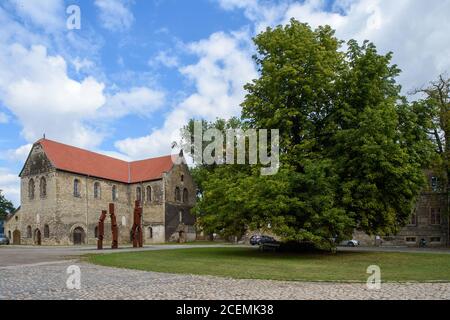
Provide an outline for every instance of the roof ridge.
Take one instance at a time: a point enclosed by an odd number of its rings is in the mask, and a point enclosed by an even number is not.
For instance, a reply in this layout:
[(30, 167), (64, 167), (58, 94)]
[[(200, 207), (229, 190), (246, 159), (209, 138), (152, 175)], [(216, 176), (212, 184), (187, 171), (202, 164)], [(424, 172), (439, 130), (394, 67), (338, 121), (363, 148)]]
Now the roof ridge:
[(130, 164), (141, 161), (151, 160), (156, 159), (168, 157), (172, 157), (172, 155), (165, 155), (161, 156), (153, 157), (137, 160), (128, 161), (115, 157), (98, 152), (83, 148), (63, 143), (53, 140), (45, 138), (46, 139), (42, 138), (37, 141), (34, 144), (40, 143), (46, 141), (53, 143), (80, 150), (109, 158), (120, 161)]

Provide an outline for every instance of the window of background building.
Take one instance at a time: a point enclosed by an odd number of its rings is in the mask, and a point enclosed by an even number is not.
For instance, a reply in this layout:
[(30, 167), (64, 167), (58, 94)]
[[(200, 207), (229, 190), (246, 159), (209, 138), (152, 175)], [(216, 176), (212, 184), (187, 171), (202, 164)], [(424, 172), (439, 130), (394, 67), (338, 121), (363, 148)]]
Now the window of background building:
[(417, 224), (417, 214), (415, 213), (413, 213), (410, 218), (410, 220), (408, 224), (411, 226), (416, 226)]
[(431, 178), (431, 188), (433, 192), (436, 192), (440, 190), (440, 185), (439, 178), (434, 176), (432, 177)]
[(441, 223), (441, 213), (440, 208), (431, 208), (430, 211), (430, 224), (433, 225), (440, 225)]

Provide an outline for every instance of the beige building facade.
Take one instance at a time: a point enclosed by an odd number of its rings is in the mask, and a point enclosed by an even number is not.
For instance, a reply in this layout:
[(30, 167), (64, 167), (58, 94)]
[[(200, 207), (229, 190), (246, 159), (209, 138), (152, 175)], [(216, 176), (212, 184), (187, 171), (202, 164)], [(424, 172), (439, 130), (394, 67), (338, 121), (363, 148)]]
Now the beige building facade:
[[(114, 203), (119, 233), (119, 244), (129, 244), (132, 225), (135, 200), (139, 200), (143, 209), (142, 224), (145, 244), (160, 243), (171, 241), (181, 241), (196, 240), (195, 219), (190, 212), (195, 203), (195, 186), (186, 164), (174, 164), (172, 156), (150, 159), (138, 162), (130, 163), (48, 140), (42, 139), (34, 144), (20, 175), (21, 181), (21, 207), (5, 222), (5, 233), (13, 244), (36, 245), (71, 245), (96, 244), (98, 235), (98, 222), (102, 210), (107, 210), (110, 203)], [(109, 215), (105, 221), (105, 248), (111, 241), (111, 221)]]

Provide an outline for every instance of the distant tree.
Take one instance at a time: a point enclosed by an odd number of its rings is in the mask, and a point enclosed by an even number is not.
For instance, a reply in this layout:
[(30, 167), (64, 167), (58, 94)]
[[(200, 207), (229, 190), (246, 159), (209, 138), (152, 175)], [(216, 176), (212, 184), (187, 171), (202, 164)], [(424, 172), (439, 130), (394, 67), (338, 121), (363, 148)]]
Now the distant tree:
[(450, 177), (450, 78), (444, 75), (440, 75), (437, 80), (431, 82), (427, 87), (416, 90), (412, 93), (420, 93), (424, 95), (423, 99), (419, 100), (416, 104), (421, 107), (422, 113), (427, 115), (423, 118), (431, 118), (431, 125), (428, 133), (432, 138), (435, 145), (435, 149), (440, 158), (445, 180), (449, 181), (448, 177)]
[(2, 190), (0, 190), (0, 220), (2, 220), (6, 219), (7, 215), (14, 212), (15, 210), (14, 206), (13, 206), (12, 202), (8, 201), (2, 193)]

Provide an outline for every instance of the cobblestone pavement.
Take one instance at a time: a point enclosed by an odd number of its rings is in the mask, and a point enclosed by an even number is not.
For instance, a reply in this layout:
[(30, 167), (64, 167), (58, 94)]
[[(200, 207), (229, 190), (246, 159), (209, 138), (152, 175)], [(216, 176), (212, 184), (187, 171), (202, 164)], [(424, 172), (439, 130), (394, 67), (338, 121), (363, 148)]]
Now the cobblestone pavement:
[[(0, 267), (0, 299), (44, 299), (131, 299), (135, 300), (144, 299), (172, 299), (176, 300), (191, 299), (221, 299), (225, 300), (242, 299), (382, 299), (450, 299), (450, 283), (416, 283), (400, 284), (394, 283), (382, 284), (381, 290), (368, 290), (365, 284), (357, 283), (327, 283), (293, 282), (258, 280), (238, 280), (207, 276), (181, 275), (119, 269), (86, 264), (73, 260), (29, 265), (4, 267)], [(81, 272), (81, 290), (68, 290), (65, 285), (68, 278), (67, 267), (73, 264), (79, 265)]]

